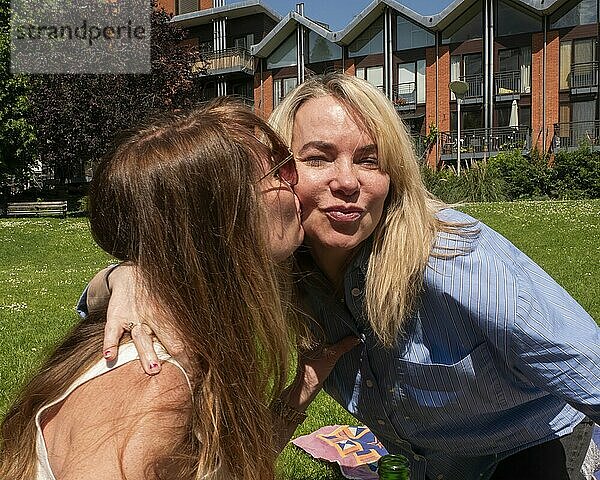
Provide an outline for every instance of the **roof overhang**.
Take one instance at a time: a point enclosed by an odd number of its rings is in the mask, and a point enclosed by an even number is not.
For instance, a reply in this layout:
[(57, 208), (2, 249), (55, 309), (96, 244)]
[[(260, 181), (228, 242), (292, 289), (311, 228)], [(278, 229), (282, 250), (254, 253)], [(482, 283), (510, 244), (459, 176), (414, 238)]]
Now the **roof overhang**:
[(223, 6), (211, 8), (174, 16), (170, 21), (182, 27), (190, 27), (209, 24), (214, 20), (220, 18), (227, 17), (228, 19), (244, 17), (256, 14), (264, 14), (277, 22), (281, 21), (281, 16), (276, 12), (266, 5), (260, 0), (248, 0), (240, 2), (226, 5)]

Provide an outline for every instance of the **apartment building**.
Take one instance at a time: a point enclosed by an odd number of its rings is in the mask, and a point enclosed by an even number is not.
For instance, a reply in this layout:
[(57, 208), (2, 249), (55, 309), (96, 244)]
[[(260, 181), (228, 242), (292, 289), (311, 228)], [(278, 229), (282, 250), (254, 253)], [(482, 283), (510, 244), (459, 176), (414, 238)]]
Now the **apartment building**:
[[(393, 0), (374, 0), (341, 31), (331, 31), (326, 23), (312, 19), (301, 4), (282, 18), (259, 0), (222, 5), (204, 4), (207, 0), (176, 0), (174, 21), (188, 28), (207, 53), (212, 66), (198, 81), (206, 97), (228, 94), (250, 97), (256, 113), (267, 116), (288, 92), (310, 75), (336, 70), (363, 78), (384, 91), (411, 130), (417, 147), (422, 150), (424, 139), (432, 130), (438, 132), (435, 143), (423, 155), (431, 165), (455, 162), (459, 146), (465, 160), (481, 158), (509, 149), (552, 151), (563, 148), (576, 148), (581, 142), (600, 143), (597, 46), (600, 33), (598, 26), (599, 0), (457, 0), (438, 14), (423, 16)], [(464, 81), (469, 87), (461, 103), (461, 134), (458, 140), (458, 101), (448, 87), (451, 81)]]

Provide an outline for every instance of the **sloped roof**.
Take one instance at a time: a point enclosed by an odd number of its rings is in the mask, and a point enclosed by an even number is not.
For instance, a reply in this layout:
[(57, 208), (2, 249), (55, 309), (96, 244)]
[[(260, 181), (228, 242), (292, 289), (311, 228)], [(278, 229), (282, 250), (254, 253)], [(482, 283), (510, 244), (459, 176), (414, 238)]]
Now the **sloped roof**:
[(369, 5), (353, 18), (353, 20), (342, 30), (333, 33), (334, 40), (341, 45), (348, 45), (354, 40), (370, 25), (382, 14), (386, 6), (389, 6), (413, 22), (427, 28), (431, 28), (433, 16), (426, 16), (419, 14), (402, 4), (393, 0), (373, 0)]
[(295, 12), (291, 12), (281, 19), (281, 20), (268, 35), (266, 35), (260, 43), (251, 47), (251, 53), (255, 56), (263, 58), (269, 55), (296, 30), (296, 26), (300, 24), (313, 31), (328, 40), (334, 42), (333, 33), (329, 30), (325, 28), (320, 24), (310, 19)]

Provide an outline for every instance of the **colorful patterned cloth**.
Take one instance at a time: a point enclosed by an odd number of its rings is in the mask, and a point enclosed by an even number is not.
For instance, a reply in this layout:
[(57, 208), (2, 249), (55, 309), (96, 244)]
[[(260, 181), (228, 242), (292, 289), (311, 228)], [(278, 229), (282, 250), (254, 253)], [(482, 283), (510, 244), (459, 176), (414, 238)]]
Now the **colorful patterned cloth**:
[[(377, 480), (376, 465), (379, 458), (388, 452), (368, 428), (363, 426), (334, 425), (323, 427), (310, 434), (296, 438), (292, 443), (305, 451), (315, 458), (338, 464), (344, 477), (354, 480)], [(583, 469), (587, 478), (600, 480), (600, 431), (600, 427), (595, 426), (592, 445)], [(592, 472), (596, 472), (592, 478)]]
[(339, 464), (342, 473), (346, 478), (356, 480), (377, 480), (376, 465), (379, 458), (387, 453), (387, 451), (368, 428), (362, 426), (334, 425), (323, 427), (310, 434), (296, 438), (292, 443), (301, 448), (315, 458)]

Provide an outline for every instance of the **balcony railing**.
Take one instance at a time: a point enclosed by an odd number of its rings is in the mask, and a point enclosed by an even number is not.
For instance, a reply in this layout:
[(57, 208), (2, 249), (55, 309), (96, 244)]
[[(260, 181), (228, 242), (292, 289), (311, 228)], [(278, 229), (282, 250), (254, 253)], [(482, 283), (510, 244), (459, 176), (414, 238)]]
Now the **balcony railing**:
[(574, 63), (571, 68), (570, 81), (570, 86), (572, 89), (581, 88), (594, 87), (598, 85), (598, 62), (587, 62), (585, 63)]
[(521, 71), (508, 71), (494, 74), (495, 88), (495, 95), (513, 95), (523, 93), (530, 93), (530, 86), (522, 82)]
[(254, 58), (247, 49), (234, 47), (215, 52), (203, 52), (203, 60), (207, 62), (207, 75), (211, 75), (228, 72), (238, 71), (250, 74), (254, 74)]
[(474, 75), (462, 76), (459, 80), (466, 82), (469, 87), (464, 99), (479, 98), (483, 97), (483, 74), (476, 74)]
[(415, 106), (417, 103), (417, 97), (416, 82), (408, 82), (392, 85), (392, 100), (395, 106), (402, 108), (403, 107)]
[(574, 149), (583, 145), (600, 146), (600, 121), (596, 120), (594, 121), (589, 121), (565, 123), (559, 123), (554, 125), (554, 133), (553, 142), (555, 150), (564, 149)]
[[(469, 129), (461, 131), (461, 153), (467, 153), (480, 154), (484, 152), (496, 152), (516, 149), (523, 150), (529, 150), (531, 141), (529, 126), (521, 126), (517, 128), (509, 127), (496, 127), (489, 130), (489, 143), (486, 147), (486, 129)], [(449, 155), (456, 154), (458, 146), (457, 137), (457, 132), (441, 132), (442, 155)]]

